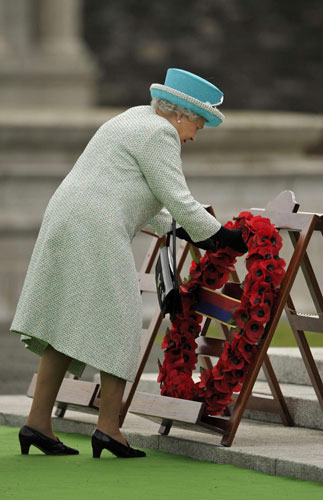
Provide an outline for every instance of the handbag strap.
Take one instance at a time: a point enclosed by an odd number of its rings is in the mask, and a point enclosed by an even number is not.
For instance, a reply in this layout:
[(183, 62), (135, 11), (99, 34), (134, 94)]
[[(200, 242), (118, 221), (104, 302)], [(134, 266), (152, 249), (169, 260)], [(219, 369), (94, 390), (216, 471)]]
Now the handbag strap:
[[(172, 250), (173, 258), (173, 262), (174, 278), (174, 282), (176, 289), (178, 286), (178, 279), (176, 265), (176, 222), (174, 218), (172, 218), (172, 226), (173, 246), (173, 252)], [(170, 231), (167, 235), (166, 244), (166, 246), (169, 246), (170, 242)]]
[(178, 279), (176, 265), (176, 222), (174, 218), (172, 218), (173, 239), (173, 261), (174, 279), (174, 283), (176, 288), (178, 288)]

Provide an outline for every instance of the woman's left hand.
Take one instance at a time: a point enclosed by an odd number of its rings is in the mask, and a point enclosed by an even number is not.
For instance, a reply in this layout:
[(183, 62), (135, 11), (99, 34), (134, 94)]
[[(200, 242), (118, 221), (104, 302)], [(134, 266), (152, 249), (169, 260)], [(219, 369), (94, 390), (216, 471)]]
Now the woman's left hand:
[[(192, 241), (192, 240), (187, 232), (181, 227), (180, 227), (176, 229), (176, 237), (183, 239), (194, 245), (195, 247), (206, 250), (211, 250), (215, 251), (216, 249), (216, 245), (214, 241), (210, 238), (207, 239), (202, 241), (196, 242)], [(168, 234), (172, 235), (172, 231), (166, 234)]]

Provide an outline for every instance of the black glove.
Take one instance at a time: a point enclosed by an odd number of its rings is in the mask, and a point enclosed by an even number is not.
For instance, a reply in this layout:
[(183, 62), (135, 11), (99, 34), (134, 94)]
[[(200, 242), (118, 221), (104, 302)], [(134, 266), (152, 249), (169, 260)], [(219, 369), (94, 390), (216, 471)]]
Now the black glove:
[(242, 253), (246, 253), (248, 249), (242, 237), (242, 228), (234, 229), (229, 229), (223, 226), (221, 226), (220, 230), (214, 235), (210, 238), (215, 242), (218, 241), (221, 249), (227, 246), (236, 251)]
[[(202, 241), (196, 242), (192, 241), (192, 240), (186, 231), (181, 227), (176, 229), (176, 236), (181, 239), (183, 239), (194, 245), (195, 247), (200, 248), (205, 250), (209, 250), (216, 251), (217, 247), (217, 241), (221, 249), (227, 246), (238, 252), (242, 253), (246, 253), (248, 249), (244, 242), (242, 238), (242, 228), (236, 229), (229, 229), (221, 226), (220, 230), (214, 235), (207, 239)], [(172, 230), (168, 233), (172, 235)]]
[[(180, 227), (176, 229), (176, 237), (183, 239), (194, 245), (196, 247), (201, 249), (208, 250), (216, 251), (216, 243), (211, 239), (213, 238), (209, 238), (205, 240), (197, 242), (194, 242), (190, 237), (188, 233), (181, 227)], [(171, 230), (168, 234), (172, 235), (172, 231)]]

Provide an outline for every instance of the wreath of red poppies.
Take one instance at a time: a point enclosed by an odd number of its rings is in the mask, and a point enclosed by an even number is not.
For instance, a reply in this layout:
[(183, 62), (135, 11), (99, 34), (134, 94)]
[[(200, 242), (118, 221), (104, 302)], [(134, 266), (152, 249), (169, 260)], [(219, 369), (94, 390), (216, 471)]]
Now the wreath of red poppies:
[(238, 216), (224, 226), (230, 229), (242, 228), (242, 235), (248, 249), (246, 260), (247, 274), (244, 281), (241, 303), (232, 315), (238, 328), (231, 342), (225, 341), (224, 349), (216, 365), (211, 369), (201, 369), (200, 381), (194, 383), (191, 372), (196, 368), (197, 359), (196, 352), (197, 344), (194, 340), (199, 336), (203, 316), (194, 311), (199, 285), (213, 290), (221, 288), (227, 281), (238, 256), (244, 255), (229, 248), (218, 248), (216, 252), (208, 251), (197, 262), (193, 260), (191, 265), (189, 278), (180, 288), (183, 312), (174, 316), (164, 338), (161, 348), (166, 350), (163, 365), (158, 358), (159, 370), (158, 380), (161, 388), (161, 395), (204, 402), (206, 415), (218, 415), (231, 403), (233, 392), (240, 392), (250, 366), (257, 352), (264, 335), (265, 325), (269, 320), (272, 307), (285, 273), (285, 261), (278, 255), (282, 245), (282, 239), (277, 230), (267, 217), (253, 216), (250, 212), (241, 212)]

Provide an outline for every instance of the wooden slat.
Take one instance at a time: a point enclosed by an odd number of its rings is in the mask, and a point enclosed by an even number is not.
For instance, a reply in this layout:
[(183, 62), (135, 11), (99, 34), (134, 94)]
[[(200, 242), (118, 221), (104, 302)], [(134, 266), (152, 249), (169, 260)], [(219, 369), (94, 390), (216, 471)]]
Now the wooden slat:
[[(61, 403), (69, 403), (86, 407), (92, 406), (93, 401), (99, 389), (99, 385), (91, 382), (76, 380), (69, 378), (64, 378), (56, 398), (56, 402)], [(37, 378), (37, 374), (34, 374), (31, 382), (28, 388), (27, 393), (28, 398), (34, 396)]]
[(156, 292), (155, 274), (150, 274), (139, 272), (137, 272), (138, 282), (139, 282), (140, 290), (143, 292)]
[(316, 315), (305, 315), (300, 313), (294, 314), (296, 313), (292, 313), (288, 315), (289, 321), (292, 327), (293, 327), (297, 330), (307, 331), (310, 332), (323, 333), (323, 317)]
[(157, 417), (174, 421), (179, 421), (193, 424), (197, 422), (203, 411), (204, 403), (186, 400), (164, 396), (140, 392), (137, 391), (132, 400), (129, 410), (132, 413), (144, 416)]
[(280, 193), (272, 200), (267, 203), (265, 210), (283, 212), (290, 213), (294, 213), (298, 212), (299, 207), (299, 203), (296, 201), (294, 192), (289, 190), (285, 190)]
[[(161, 429), (159, 431), (160, 434), (167, 435), (171, 427), (179, 428), (185, 430), (196, 432), (200, 432), (214, 435), (215, 432), (219, 434), (226, 434), (226, 430), (221, 427), (217, 427), (213, 421), (210, 425), (206, 422), (202, 421), (195, 423), (190, 423), (182, 421), (170, 420), (162, 417), (156, 416), (150, 416), (141, 414), (137, 414), (140, 416), (148, 420), (152, 421), (161, 425)], [(219, 419), (219, 425), (223, 426), (224, 419)]]
[(201, 420), (199, 422), (198, 420), (198, 424), (214, 432), (219, 433), (225, 435), (227, 435), (230, 429), (230, 423), (229, 419), (225, 417), (207, 416), (202, 416)]
[(214, 338), (201, 336), (195, 340), (198, 346), (196, 353), (198, 355), (220, 357), (224, 348), (225, 340), (221, 339)]
[[(246, 405), (246, 408), (254, 410), (272, 413), (280, 413), (280, 408), (278, 402), (270, 395), (253, 392), (250, 396)], [(234, 401), (238, 398), (238, 394), (233, 394), (232, 398)]]
[[(310, 224), (313, 218), (313, 214), (302, 213), (282, 213), (255, 208), (253, 208), (249, 211), (254, 215), (260, 215), (264, 217), (269, 218), (272, 224), (274, 224), (277, 228), (290, 230), (295, 231), (301, 231), (309, 224)], [(319, 218), (315, 219), (315, 223), (314, 228), (317, 224)]]

